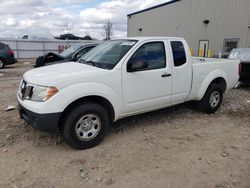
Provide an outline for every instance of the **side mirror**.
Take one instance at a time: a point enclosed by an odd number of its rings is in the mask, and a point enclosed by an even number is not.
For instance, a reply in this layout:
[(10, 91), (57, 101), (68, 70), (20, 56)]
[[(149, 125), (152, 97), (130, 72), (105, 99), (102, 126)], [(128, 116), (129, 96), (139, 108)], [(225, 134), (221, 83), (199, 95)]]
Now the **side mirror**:
[(148, 63), (144, 61), (136, 61), (134, 62), (129, 62), (127, 65), (127, 70), (128, 72), (132, 72), (141, 71), (147, 68), (148, 68)]

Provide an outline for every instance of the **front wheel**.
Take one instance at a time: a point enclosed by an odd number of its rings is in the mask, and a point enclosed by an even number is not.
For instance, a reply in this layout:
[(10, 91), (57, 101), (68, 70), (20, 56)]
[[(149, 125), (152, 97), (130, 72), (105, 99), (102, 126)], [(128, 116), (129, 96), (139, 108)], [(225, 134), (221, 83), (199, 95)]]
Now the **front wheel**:
[(3, 59), (0, 59), (0, 69), (3, 69), (5, 67), (5, 63)]
[(219, 85), (215, 84), (211, 84), (208, 88), (204, 96), (201, 101), (200, 100), (198, 105), (201, 110), (209, 114), (211, 113), (215, 113), (219, 108), (221, 105), (223, 97), (223, 92)]
[(63, 127), (63, 135), (67, 144), (76, 149), (85, 149), (93, 147), (99, 144), (102, 140), (106, 134), (109, 124), (109, 117), (107, 112), (101, 105), (94, 103), (83, 103), (85, 104), (78, 105), (67, 114), (65, 120)]

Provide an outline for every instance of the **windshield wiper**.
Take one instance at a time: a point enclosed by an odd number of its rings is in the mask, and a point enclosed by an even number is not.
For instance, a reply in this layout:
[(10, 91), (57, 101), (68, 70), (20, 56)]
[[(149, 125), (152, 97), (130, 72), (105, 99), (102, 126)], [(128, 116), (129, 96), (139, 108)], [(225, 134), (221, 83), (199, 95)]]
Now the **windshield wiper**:
[(79, 62), (80, 63), (86, 64), (89, 65), (95, 66), (95, 62), (83, 60), (84, 59), (80, 59)]
[(79, 63), (81, 63), (93, 66), (100, 68), (108, 69), (107, 65), (104, 64), (91, 61), (88, 61), (81, 59), (80, 58)]
[(100, 68), (109, 69), (107, 65), (105, 64), (95, 62), (95, 66)]

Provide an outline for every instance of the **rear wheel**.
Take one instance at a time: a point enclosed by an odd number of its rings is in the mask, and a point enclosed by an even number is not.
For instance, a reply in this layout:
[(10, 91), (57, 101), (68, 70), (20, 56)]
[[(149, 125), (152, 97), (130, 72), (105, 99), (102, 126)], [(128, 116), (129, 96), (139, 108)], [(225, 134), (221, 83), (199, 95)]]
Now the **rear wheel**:
[(211, 84), (208, 88), (204, 96), (201, 101), (200, 100), (198, 105), (201, 110), (205, 112), (210, 114), (211, 113), (215, 113), (221, 105), (223, 97), (223, 92), (219, 85), (215, 84)]
[(0, 59), (0, 69), (3, 69), (5, 66), (5, 62), (1, 57)]
[(100, 105), (95, 103), (85, 103), (77, 106), (69, 112), (66, 116), (63, 127), (63, 135), (67, 143), (72, 147), (76, 149), (84, 149), (88, 148), (93, 147), (99, 144), (105, 136), (109, 125), (109, 119), (107, 111)]

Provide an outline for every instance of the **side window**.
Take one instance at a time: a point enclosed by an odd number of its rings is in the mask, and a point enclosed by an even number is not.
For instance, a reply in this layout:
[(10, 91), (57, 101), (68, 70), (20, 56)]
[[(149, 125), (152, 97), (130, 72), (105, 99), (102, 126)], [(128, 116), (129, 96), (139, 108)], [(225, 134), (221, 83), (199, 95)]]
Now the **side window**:
[(229, 53), (234, 49), (238, 47), (239, 43), (239, 39), (225, 39), (224, 41), (223, 52), (225, 53)]
[(87, 53), (92, 49), (95, 47), (93, 46), (89, 47), (87, 47), (80, 51), (77, 55), (77, 56), (81, 57)]
[(129, 61), (130, 63), (139, 62), (146, 62), (148, 65), (149, 66), (145, 69), (142, 70), (148, 70), (164, 68), (166, 67), (166, 59), (164, 43), (162, 42), (151, 42), (143, 45), (136, 51)]
[(93, 46), (89, 47), (87, 47), (79, 51), (76, 55), (76, 59), (74, 60), (79, 60), (80, 58), (86, 54), (92, 49), (95, 47)]
[(186, 62), (186, 55), (184, 46), (182, 42), (180, 41), (172, 41), (171, 44), (172, 51), (173, 55), (174, 65), (176, 67), (184, 65)]

